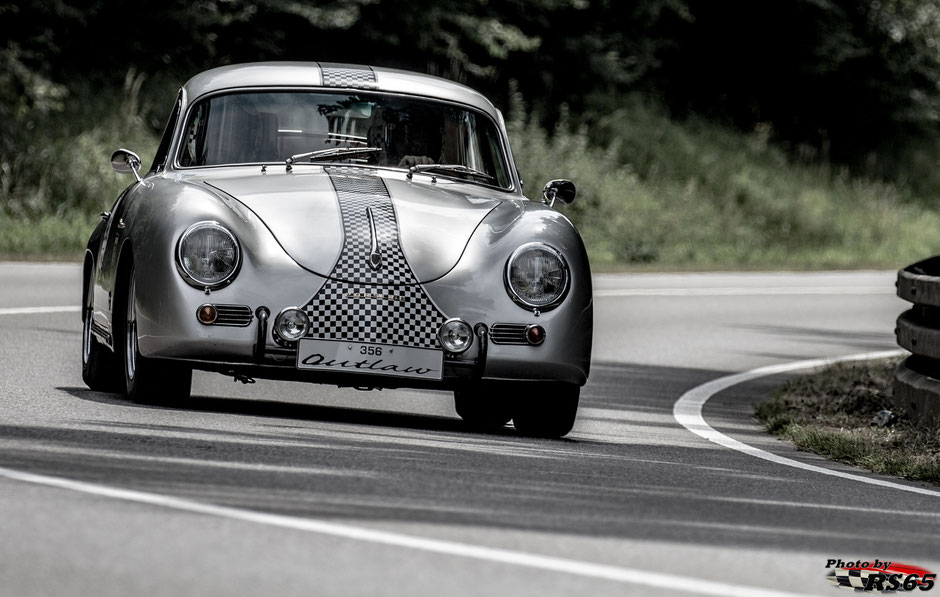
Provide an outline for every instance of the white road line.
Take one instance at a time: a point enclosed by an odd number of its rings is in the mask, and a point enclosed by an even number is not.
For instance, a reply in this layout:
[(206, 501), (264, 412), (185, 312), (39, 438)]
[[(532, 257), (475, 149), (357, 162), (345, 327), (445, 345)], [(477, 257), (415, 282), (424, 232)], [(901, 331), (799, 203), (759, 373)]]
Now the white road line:
[(887, 351), (857, 354), (833, 358), (825, 358), (800, 361), (762, 367), (748, 371), (719, 378), (696, 387), (683, 394), (674, 405), (673, 414), (675, 420), (688, 430), (701, 437), (724, 447), (775, 463), (814, 472), (883, 487), (936, 497), (940, 497), (940, 491), (902, 484), (871, 477), (834, 470), (783, 457), (748, 445), (725, 435), (708, 425), (703, 418), (702, 411), (705, 404), (712, 396), (735, 385), (762, 377), (801, 370), (814, 369), (837, 363), (878, 359), (899, 356), (907, 353), (902, 350)]
[(748, 296), (781, 295), (891, 295), (897, 293), (893, 287), (887, 286), (815, 286), (811, 287), (723, 287), (701, 288), (640, 288), (618, 289), (596, 289), (593, 294), (600, 298), (608, 297), (681, 296)]
[[(267, 473), (313, 475), (367, 478), (378, 478), (381, 474), (364, 471), (326, 467), (287, 466), (259, 463), (213, 460), (205, 458), (165, 457), (144, 454), (122, 454), (103, 449), (91, 449), (78, 450), (81, 458), (92, 457), (99, 459), (138, 462), (149, 464), (194, 466), (204, 468), (230, 469), (234, 470)], [(47, 454), (76, 454), (76, 449), (70, 446), (32, 445), (32, 442), (6, 441), (0, 438), (0, 450), (27, 452), (34, 457), (38, 451)]]
[(329, 522), (220, 506), (159, 494), (116, 488), (61, 478), (18, 471), (0, 467), (0, 476), (11, 480), (52, 487), (109, 498), (213, 516), (360, 541), (491, 562), (518, 566), (591, 578), (694, 594), (736, 597), (795, 597), (801, 594), (738, 585), (639, 569), (612, 566), (496, 548), (432, 539)]
[(46, 307), (32, 307), (10, 308), (0, 308), (0, 316), (5, 315), (17, 315), (40, 314), (53, 313), (76, 312), (81, 312), (81, 306), (48, 306)]

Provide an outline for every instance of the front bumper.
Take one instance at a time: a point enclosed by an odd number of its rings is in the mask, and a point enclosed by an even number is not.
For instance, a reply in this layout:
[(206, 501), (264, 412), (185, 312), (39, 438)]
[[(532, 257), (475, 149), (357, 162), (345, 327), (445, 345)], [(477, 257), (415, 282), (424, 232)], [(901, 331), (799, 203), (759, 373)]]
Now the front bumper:
[(459, 355), (444, 353), (442, 380), (424, 380), (412, 377), (381, 376), (356, 373), (312, 371), (297, 368), (298, 352), (295, 343), (284, 343), (280, 346), (271, 346), (267, 339), (271, 337), (270, 324), (270, 311), (263, 306), (256, 310), (255, 339), (251, 361), (223, 361), (189, 358), (171, 360), (185, 363), (194, 368), (233, 376), (237, 379), (258, 378), (323, 383), (342, 387), (381, 388), (415, 387), (437, 389), (453, 389), (483, 379), (489, 343), (487, 326), (479, 323), (474, 329), (474, 341), (467, 353)]
[(474, 324), (474, 342), (468, 351), (457, 356), (444, 352), (442, 380), (426, 380), (410, 377), (381, 376), (355, 373), (312, 371), (297, 368), (297, 349), (295, 345), (273, 346), (270, 341), (272, 337), (270, 310), (264, 307), (258, 307), (252, 326), (241, 330), (243, 335), (252, 335), (253, 341), (249, 358), (173, 357), (167, 360), (183, 363), (192, 368), (229, 375), (237, 379), (255, 378), (319, 383), (344, 387), (373, 388), (418, 388), (452, 390), (483, 380), (519, 381), (548, 380), (584, 384), (584, 373), (576, 367), (542, 362), (537, 359), (538, 346), (502, 345), (491, 343), (489, 326), (483, 323)]

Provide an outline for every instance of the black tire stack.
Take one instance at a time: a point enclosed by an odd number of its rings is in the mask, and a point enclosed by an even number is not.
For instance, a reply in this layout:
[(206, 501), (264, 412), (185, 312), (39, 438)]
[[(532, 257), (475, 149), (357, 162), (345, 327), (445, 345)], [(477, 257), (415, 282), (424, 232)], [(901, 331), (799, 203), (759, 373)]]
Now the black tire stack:
[(899, 271), (897, 282), (897, 296), (912, 303), (914, 307), (899, 316), (895, 330), (898, 344), (912, 353), (898, 368), (895, 374), (894, 397), (896, 408), (905, 412), (912, 418), (936, 423), (940, 422), (940, 256), (935, 256), (911, 265)]

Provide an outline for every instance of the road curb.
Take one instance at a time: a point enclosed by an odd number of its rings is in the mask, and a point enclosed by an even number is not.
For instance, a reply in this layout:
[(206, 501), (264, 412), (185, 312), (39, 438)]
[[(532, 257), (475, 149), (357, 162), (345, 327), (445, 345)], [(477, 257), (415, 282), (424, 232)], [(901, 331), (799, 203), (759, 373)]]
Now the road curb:
[(894, 350), (792, 362), (766, 366), (739, 373), (717, 378), (689, 390), (676, 401), (673, 408), (673, 417), (682, 427), (708, 441), (729, 449), (774, 463), (803, 470), (877, 486), (940, 498), (940, 491), (924, 487), (886, 480), (874, 473), (869, 475), (852, 473), (793, 459), (749, 445), (722, 433), (709, 425), (704, 418), (703, 409), (708, 400), (715, 395), (736, 385), (768, 376), (822, 368), (838, 363), (873, 360), (900, 356), (901, 351)]

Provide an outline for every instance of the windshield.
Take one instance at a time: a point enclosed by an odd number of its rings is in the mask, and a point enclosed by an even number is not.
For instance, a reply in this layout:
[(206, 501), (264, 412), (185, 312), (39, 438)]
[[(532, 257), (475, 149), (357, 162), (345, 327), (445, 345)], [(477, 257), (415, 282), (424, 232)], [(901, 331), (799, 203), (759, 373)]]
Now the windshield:
[[(482, 113), (446, 103), (365, 93), (294, 92), (274, 91), (236, 93), (214, 96), (197, 104), (190, 112), (178, 161), (183, 168), (232, 164), (283, 162), (292, 156), (313, 154), (296, 162), (342, 161), (386, 167), (405, 168), (416, 165), (439, 164), (463, 166), (490, 176), (487, 182), (507, 189), (511, 184), (496, 126)], [(325, 149), (367, 147), (377, 149), (358, 153), (340, 152), (315, 153)], [(434, 174), (461, 176), (459, 170), (441, 171)]]

